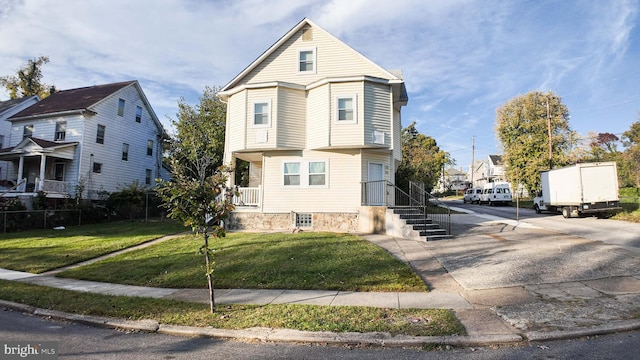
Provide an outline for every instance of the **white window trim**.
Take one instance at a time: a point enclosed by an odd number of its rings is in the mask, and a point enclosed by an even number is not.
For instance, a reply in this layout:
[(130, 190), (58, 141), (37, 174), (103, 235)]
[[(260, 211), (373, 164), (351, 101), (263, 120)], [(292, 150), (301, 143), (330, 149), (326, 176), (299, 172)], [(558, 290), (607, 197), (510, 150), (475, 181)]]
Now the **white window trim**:
[[(317, 70), (317, 54), (315, 46), (310, 48), (302, 48), (298, 49), (297, 54), (296, 65), (296, 69), (298, 74), (316, 74)], [(300, 56), (301, 52), (309, 52), (307, 51), (312, 51), (313, 70), (307, 71), (301, 71), (300, 68)]]
[[(351, 94), (349, 95), (339, 95), (335, 97), (335, 118), (337, 124), (356, 124), (358, 119), (357, 115), (358, 115), (357, 109), (358, 107), (357, 98), (357, 94)], [(339, 120), (339, 99), (352, 99), (353, 107), (353, 120)]]
[[(271, 112), (272, 106), (271, 99), (265, 99), (263, 100), (256, 100), (252, 101), (251, 114), (251, 124), (253, 128), (269, 128), (271, 127), (272, 115), (272, 110)], [(268, 118), (267, 124), (255, 124), (255, 105), (258, 104), (267, 104), (267, 108)]]
[[(292, 159), (290, 160), (283, 160), (281, 166), (281, 187), (286, 188), (329, 188), (329, 159)], [(309, 179), (310, 174), (309, 171), (309, 165), (314, 162), (321, 162), (325, 163), (325, 185), (309, 185)], [(300, 170), (299, 174), (300, 178), (300, 185), (284, 185), (284, 168), (286, 163), (300, 163)]]

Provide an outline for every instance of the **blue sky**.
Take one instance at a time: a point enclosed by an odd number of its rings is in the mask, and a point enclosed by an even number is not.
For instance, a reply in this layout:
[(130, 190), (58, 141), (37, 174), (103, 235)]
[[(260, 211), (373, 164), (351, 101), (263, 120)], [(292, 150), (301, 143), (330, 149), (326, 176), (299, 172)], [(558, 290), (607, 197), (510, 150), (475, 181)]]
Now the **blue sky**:
[[(571, 113), (570, 126), (586, 138), (588, 131), (622, 134), (637, 119), (640, 108), (640, 0), (539, 0), (535, 1), (441, 0), (279, 0), (271, 1), (249, 0), (135, 0), (0, 0), (0, 75), (11, 75), (29, 59), (44, 55), (52, 60), (43, 67), (44, 82), (65, 89), (136, 79), (140, 82), (156, 113), (170, 131), (167, 116), (176, 119), (178, 98), (182, 97), (194, 105), (205, 86), (225, 85), (305, 16), (384, 68), (402, 69), (409, 94), (409, 103), (403, 110), (403, 127), (415, 121), (420, 132), (435, 138), (440, 147), (451, 154), (459, 168), (468, 169), (472, 155), (471, 138), (475, 137), (475, 159), (486, 159), (489, 154), (500, 154), (500, 148), (494, 134), (495, 109), (508, 100), (532, 90), (553, 91), (561, 96)], [(0, 100), (8, 100), (8, 94), (0, 89)]]

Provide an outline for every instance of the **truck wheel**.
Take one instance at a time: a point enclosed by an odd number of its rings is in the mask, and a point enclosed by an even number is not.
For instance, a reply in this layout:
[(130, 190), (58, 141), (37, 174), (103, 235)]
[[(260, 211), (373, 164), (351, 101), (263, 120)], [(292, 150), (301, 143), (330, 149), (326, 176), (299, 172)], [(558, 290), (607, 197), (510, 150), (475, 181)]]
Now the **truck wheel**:
[(571, 208), (569, 207), (563, 207), (562, 210), (562, 214), (564, 218), (570, 218), (571, 216)]
[(534, 208), (534, 209), (537, 214), (541, 214), (542, 211), (540, 209), (537, 203), (536, 205), (535, 203)]

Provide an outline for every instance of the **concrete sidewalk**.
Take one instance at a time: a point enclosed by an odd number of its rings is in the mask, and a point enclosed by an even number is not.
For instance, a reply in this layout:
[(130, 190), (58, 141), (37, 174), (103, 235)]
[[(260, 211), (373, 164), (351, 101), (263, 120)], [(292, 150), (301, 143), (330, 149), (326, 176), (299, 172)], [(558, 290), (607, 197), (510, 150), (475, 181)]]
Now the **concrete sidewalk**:
[[(452, 310), (467, 330), (467, 336), (426, 339), (422, 337), (394, 337), (378, 334), (334, 334), (330, 335), (268, 329), (255, 329), (250, 332), (218, 332), (202, 329), (156, 326), (155, 330), (184, 335), (207, 335), (225, 337), (256, 338), (272, 341), (276, 338), (283, 341), (336, 342), (340, 341), (388, 345), (395, 342), (403, 346), (420, 345), (428, 342), (477, 345), (563, 338), (607, 333), (640, 328), (640, 321), (637, 317), (640, 300), (640, 260), (637, 254), (605, 246), (606, 252), (616, 254), (614, 258), (604, 257), (602, 245), (510, 221), (480, 219), (469, 215), (455, 215), (453, 228), (457, 238), (429, 243), (380, 235), (362, 235), (365, 239), (385, 249), (394, 256), (410, 265), (432, 290), (427, 293), (390, 293), (284, 290), (216, 289), (214, 293), (217, 304), (284, 304), (345, 305), (393, 308), (444, 308)], [(166, 289), (103, 283), (53, 277), (57, 271), (37, 275), (0, 269), (0, 278), (47, 286), (112, 295), (138, 296), (208, 303), (208, 289)], [(592, 257), (589, 261), (599, 268), (591, 270), (582, 257), (573, 258), (574, 252)], [(580, 273), (555, 274), (560, 270), (567, 272), (566, 268), (581, 269)], [(563, 248), (571, 248), (573, 252), (558, 252)], [(552, 250), (545, 251), (540, 239)], [(544, 260), (545, 268), (535, 267)], [(106, 320), (98, 318), (97, 323), (104, 324)], [(145, 322), (141, 327), (148, 330), (149, 325)], [(555, 271), (544, 273), (549, 266)], [(136, 327), (128, 322), (127, 327)], [(597, 255), (604, 259), (593, 259)]]

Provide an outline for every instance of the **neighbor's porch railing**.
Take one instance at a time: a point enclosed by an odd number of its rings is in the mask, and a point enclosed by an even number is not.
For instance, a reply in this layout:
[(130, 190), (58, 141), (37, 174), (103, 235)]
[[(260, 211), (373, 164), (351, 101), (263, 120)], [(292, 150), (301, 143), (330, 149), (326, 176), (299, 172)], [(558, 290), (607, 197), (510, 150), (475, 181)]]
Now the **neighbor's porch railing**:
[(414, 208), (420, 210), (425, 218), (429, 218), (450, 234), (450, 210), (438, 199), (424, 190), (423, 186), (416, 183), (410, 182), (408, 193), (386, 180), (363, 182), (361, 190), (362, 202), (362, 206), (385, 206), (397, 208)]
[(238, 187), (239, 196), (233, 196), (233, 204), (237, 206), (260, 206), (261, 192), (261, 186), (256, 187)]

